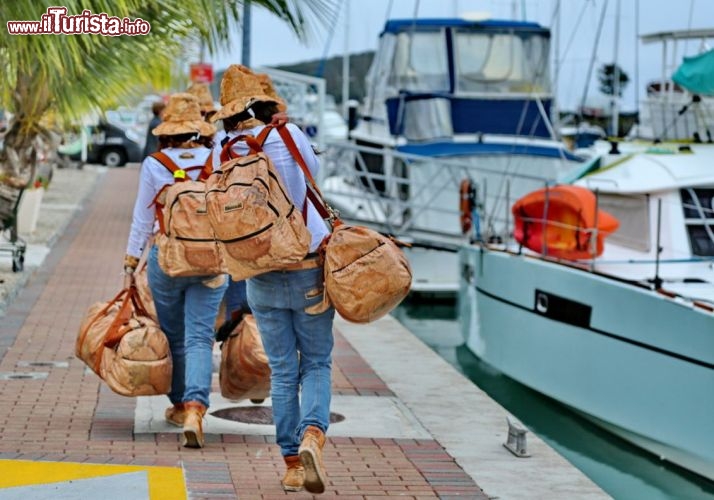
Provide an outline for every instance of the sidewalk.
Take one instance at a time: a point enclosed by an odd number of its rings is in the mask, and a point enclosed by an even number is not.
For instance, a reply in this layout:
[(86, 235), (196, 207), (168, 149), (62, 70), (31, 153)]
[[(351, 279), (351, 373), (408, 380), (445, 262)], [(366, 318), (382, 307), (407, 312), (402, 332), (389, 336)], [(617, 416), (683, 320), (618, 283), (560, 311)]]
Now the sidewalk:
[[(139, 169), (130, 168), (93, 171), (99, 181), (84, 177), (81, 182), (53, 182), (47, 195), (59, 188), (82, 205), (63, 230), (61, 221), (51, 223), (61, 234), (33, 273), (30, 262), (23, 278), (14, 277), (13, 287), (4, 282), (9, 304), (0, 320), (0, 395), (5, 404), (0, 407), (0, 465), (5, 473), (0, 478), (0, 500), (44, 498), (163, 499), (233, 499), (312, 498), (306, 492), (286, 494), (279, 486), (284, 467), (269, 424), (228, 421), (217, 416), (216, 412), (258, 413), (269, 405), (236, 404), (220, 399), (216, 375), (206, 427), (206, 447), (200, 450), (181, 448), (178, 430), (163, 423), (163, 410), (168, 404), (166, 397), (128, 398), (114, 394), (73, 354), (78, 327), (89, 305), (114, 297), (121, 285), (121, 270)], [(332, 415), (339, 420), (331, 425), (324, 454), (330, 483), (322, 498), (359, 499), (394, 496), (416, 499), (429, 498), (607, 498), (597, 487), (535, 437), (529, 436), (530, 459), (518, 459), (501, 446), (506, 439), (505, 412), (394, 320), (389, 317), (366, 326), (336, 320)], [(64, 180), (82, 171), (57, 171)], [(7, 276), (5, 260), (0, 262), (0, 280)]]

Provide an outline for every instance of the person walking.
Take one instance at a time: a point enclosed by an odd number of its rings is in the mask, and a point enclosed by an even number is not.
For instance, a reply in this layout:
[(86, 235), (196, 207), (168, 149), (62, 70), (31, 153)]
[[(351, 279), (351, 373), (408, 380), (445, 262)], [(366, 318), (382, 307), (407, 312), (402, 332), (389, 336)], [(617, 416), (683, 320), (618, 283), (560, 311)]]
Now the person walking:
[[(216, 333), (216, 338), (224, 338), (228, 336), (241, 320), (243, 313), (247, 313), (249, 309), (247, 299), (246, 284), (244, 280), (234, 281), (232, 278), (228, 277), (229, 282), (223, 299), (225, 307), (225, 312), (222, 325)], [(195, 96), (198, 99), (202, 117), (209, 123), (212, 117), (217, 111), (209, 85), (205, 83), (194, 83), (185, 91)], [(224, 130), (220, 127), (214, 136), (214, 143), (221, 146), (227, 141)]]
[[(208, 408), (212, 377), (212, 353), (214, 341), (214, 325), (227, 283), (225, 275), (211, 276), (171, 277), (158, 265), (158, 247), (153, 244), (148, 255), (148, 281), (155, 305), (160, 327), (167, 336), (173, 361), (172, 387), (168, 397), (172, 405), (165, 412), (166, 422), (183, 428), (183, 447), (198, 448), (204, 447), (203, 418)], [(162, 152), (184, 172), (194, 180), (198, 177), (200, 169), (189, 170), (189, 167), (202, 166), (209, 161), (213, 145), (211, 140), (216, 128), (202, 119), (198, 102), (194, 96), (186, 93), (178, 93), (171, 96), (164, 112), (164, 121), (151, 131), (158, 137)], [(138, 189), (124, 263), (126, 287), (130, 286), (140, 257), (158, 226), (153, 201), (163, 187), (174, 183), (174, 174), (153, 156), (148, 156), (142, 164)]]
[[(290, 269), (264, 273), (247, 280), (247, 297), (249, 306), (255, 318), (271, 368), (271, 395), (277, 442), (286, 465), (286, 472), (281, 482), (285, 491), (299, 491), (304, 488), (311, 493), (323, 493), (327, 481), (322, 454), (329, 423), (331, 396), (331, 377), (334, 309), (323, 300), (322, 264), (316, 250), (329, 233), (326, 225), (313, 205), (307, 201), (305, 177), (276, 130), (271, 130), (263, 145), (264, 152), (272, 160), (293, 203), (300, 212), (306, 202), (307, 227), (311, 235), (310, 252), (306, 258)], [(221, 107), (212, 120), (222, 120), (229, 141), (246, 134), (257, 137), (278, 112), (285, 111), (285, 104), (280, 99), (262, 88), (261, 78), (243, 65), (231, 65), (224, 74), (221, 84)], [(286, 124), (287, 129), (295, 141), (313, 175), (317, 175), (319, 163), (307, 137), (294, 124)], [(246, 155), (249, 151), (247, 144), (239, 140), (229, 146), (236, 155)], [(218, 156), (219, 147), (214, 150), (214, 162)]]
[(166, 106), (163, 101), (157, 101), (152, 104), (152, 112), (153, 116), (148, 125), (145, 143), (142, 157), (145, 158), (152, 153), (159, 151), (158, 137), (151, 132), (162, 122), (161, 115)]

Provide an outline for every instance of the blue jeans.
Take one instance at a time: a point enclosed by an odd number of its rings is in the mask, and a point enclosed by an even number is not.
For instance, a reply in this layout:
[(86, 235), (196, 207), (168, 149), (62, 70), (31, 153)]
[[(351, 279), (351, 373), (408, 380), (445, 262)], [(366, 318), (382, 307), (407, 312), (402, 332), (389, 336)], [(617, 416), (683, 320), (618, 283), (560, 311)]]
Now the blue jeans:
[(323, 298), (322, 268), (294, 271), (278, 271), (262, 274), (248, 280), (247, 290), (249, 303), (258, 326), (271, 369), (271, 392), (273, 415), (276, 428), (276, 440), (283, 456), (297, 456), (301, 437), (306, 427), (312, 425), (326, 432), (329, 425), (331, 394), (331, 365), (332, 361), (334, 308), (330, 307), (322, 313), (307, 312), (306, 308), (317, 307)]
[(230, 321), (232, 318), (231, 314), (238, 310), (242, 310), (245, 312), (248, 307), (246, 280), (234, 281), (229, 277), (229, 283), (225, 295), (225, 321)]
[(167, 395), (173, 404), (190, 401), (197, 401), (208, 407), (212, 380), (212, 354), (214, 342), (214, 328), (219, 306), (227, 286), (227, 279), (224, 278), (223, 283), (213, 288), (204, 284), (212, 276), (182, 277), (170, 277), (163, 272), (158, 263), (158, 251), (155, 245), (150, 251), (148, 259), (148, 280), (162, 331), (166, 334), (171, 351), (173, 367), (171, 392)]

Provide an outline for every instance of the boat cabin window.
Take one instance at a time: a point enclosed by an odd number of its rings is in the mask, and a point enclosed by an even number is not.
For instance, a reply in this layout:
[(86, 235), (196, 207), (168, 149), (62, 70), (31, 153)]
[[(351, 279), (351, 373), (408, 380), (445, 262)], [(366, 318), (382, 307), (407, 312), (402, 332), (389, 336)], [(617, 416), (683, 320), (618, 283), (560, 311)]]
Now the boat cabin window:
[(403, 33), (398, 34), (389, 85), (400, 89), (423, 92), (434, 91), (449, 91), (449, 82), (446, 40), (443, 30), (434, 31)]
[(618, 219), (619, 223), (618, 229), (608, 237), (607, 241), (611, 241), (635, 250), (646, 252), (650, 250), (649, 198), (645, 195), (623, 195), (598, 193), (598, 208), (606, 211)]
[(683, 188), (680, 192), (686, 227), (693, 255), (700, 256), (714, 256), (714, 188)]
[(466, 30), (454, 30), (454, 44), (457, 92), (504, 92), (549, 93), (548, 62), (549, 41), (545, 36), (535, 35), (523, 36), (510, 33), (485, 33)]

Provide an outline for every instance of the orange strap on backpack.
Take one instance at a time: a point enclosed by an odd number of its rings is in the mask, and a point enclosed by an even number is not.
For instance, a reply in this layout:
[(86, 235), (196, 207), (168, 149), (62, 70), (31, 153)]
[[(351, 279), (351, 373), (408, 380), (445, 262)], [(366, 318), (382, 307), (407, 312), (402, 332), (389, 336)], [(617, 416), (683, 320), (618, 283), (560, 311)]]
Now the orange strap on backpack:
[(183, 169), (177, 166), (175, 162), (167, 155), (160, 151), (149, 155), (160, 163), (173, 174), (175, 182), (185, 181), (186, 177), (185, 172), (201, 169), (199, 175), (196, 180), (204, 181), (211, 175), (213, 168), (213, 160), (212, 162), (213, 151), (211, 151), (204, 165), (191, 166)]
[(250, 135), (239, 135), (228, 141), (223, 147), (220, 154), (220, 161), (223, 163), (238, 157), (231, 149), (235, 143), (241, 141), (246, 142), (250, 149), (249, 154), (254, 154), (262, 151), (262, 147), (270, 132), (274, 128), (270, 125), (267, 125), (256, 138)]
[[(170, 157), (160, 151), (149, 155), (160, 163), (173, 174), (174, 182), (182, 182), (187, 180), (186, 172), (202, 169), (196, 180), (203, 182), (209, 177), (213, 170), (213, 151), (210, 152), (204, 164), (181, 169)], [(159, 190), (149, 206), (156, 205), (156, 218), (159, 223), (159, 229), (162, 234), (166, 234), (162, 211), (163, 205), (158, 202), (158, 199), (161, 194), (170, 184), (167, 184)]]

